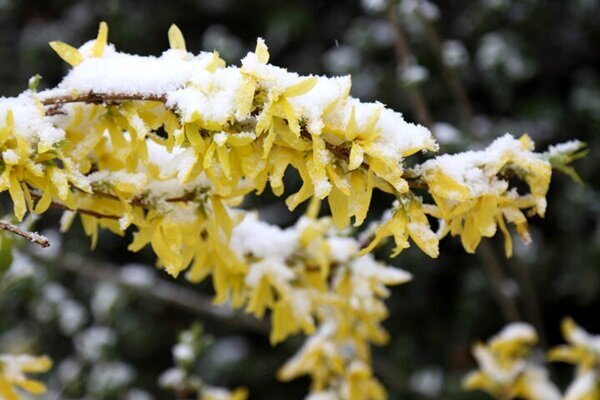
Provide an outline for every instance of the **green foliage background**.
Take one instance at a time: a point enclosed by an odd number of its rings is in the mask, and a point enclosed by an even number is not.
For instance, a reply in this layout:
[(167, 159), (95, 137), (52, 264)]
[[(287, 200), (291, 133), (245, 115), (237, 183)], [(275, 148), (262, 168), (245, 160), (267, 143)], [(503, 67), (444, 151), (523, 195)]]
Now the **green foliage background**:
[[(499, 237), (491, 241), (506, 276), (501, 289), (517, 303), (520, 317), (537, 325), (545, 346), (560, 343), (559, 320), (569, 314), (590, 331), (600, 333), (600, 118), (600, 4), (593, 0), (453, 0), (436, 2), (438, 17), (430, 21), (442, 40), (457, 40), (465, 52), (455, 69), (470, 98), (474, 115), (469, 126), (440, 140), (444, 153), (479, 148), (505, 132), (530, 134), (541, 150), (550, 144), (576, 138), (588, 143), (591, 155), (575, 164), (585, 184), (580, 186), (557, 172), (552, 183), (546, 220), (534, 220), (531, 227), (534, 243), (527, 247), (518, 245), (513, 259), (504, 260)], [(274, 379), (276, 369), (301, 342), (301, 337), (272, 349), (258, 327), (242, 323), (238, 317), (216, 319), (153, 296), (155, 282), (134, 290), (88, 274), (91, 267), (102, 271), (101, 260), (120, 266), (109, 276), (124, 277), (123, 264), (154, 262), (149, 251), (131, 255), (122, 239), (103, 233), (97, 251), (89, 252), (89, 241), (77, 226), (65, 235), (56, 258), (43, 257), (16, 239), (3, 236), (0, 245), (0, 271), (10, 266), (9, 241), (21, 248), (13, 266), (3, 279), (0, 294), (0, 352), (24, 350), (49, 354), (57, 363), (47, 378), (51, 390), (47, 398), (74, 399), (169, 399), (174, 395), (158, 388), (157, 377), (172, 364), (171, 349), (178, 332), (199, 319), (214, 340), (198, 361), (197, 372), (210, 383), (232, 387), (247, 386), (253, 399), (300, 399), (306, 394), (308, 379), (282, 385)], [(8, 97), (26, 89), (28, 78), (39, 72), (43, 77), (41, 88), (54, 86), (68, 69), (46, 44), (52, 39), (79, 45), (95, 36), (99, 20), (109, 22), (109, 38), (120, 50), (142, 54), (158, 54), (168, 47), (166, 31), (173, 21), (184, 31), (189, 51), (216, 50), (233, 65), (255, 45), (256, 36), (264, 37), (271, 51), (271, 62), (300, 73), (352, 74), (354, 95), (364, 100), (378, 100), (416, 120), (408, 100), (406, 82), (400, 79), (394, 52), (394, 35), (384, 13), (367, 6), (377, 1), (235, 0), (140, 1), (46, 0), (26, 1), (0, 0), (0, 93)], [(441, 257), (433, 261), (413, 248), (391, 261), (415, 274), (412, 283), (394, 289), (389, 304), (391, 311), (387, 326), (393, 339), (387, 347), (376, 349), (375, 368), (394, 399), (477, 399), (480, 395), (460, 392), (460, 378), (474, 363), (470, 355), (470, 343), (495, 333), (505, 322), (481, 256), (466, 255), (457, 240), (448, 238), (441, 243)], [(405, 0), (396, 3), (416, 62), (428, 71), (426, 79), (416, 84), (424, 94), (435, 121), (459, 126), (457, 105), (420, 21), (405, 12), (411, 3)], [(265, 219), (285, 226), (294, 220), (280, 200), (268, 194), (248, 201), (247, 207), (258, 208)], [(205, 298), (212, 292), (209, 284), (191, 286), (181, 280), (176, 283)], [(57, 229), (60, 215), (57, 211), (38, 223), (38, 229)], [(563, 385), (570, 379), (571, 369), (555, 365), (551, 373)], [(392, 199), (377, 196), (370, 217), (376, 219)], [(107, 342), (96, 356), (86, 355), (86, 336), (93, 343)], [(70, 259), (73, 268), (64, 268), (69, 253), (79, 253), (87, 259)], [(157, 272), (151, 279), (170, 281), (167, 275)], [(3, 200), (2, 213), (10, 213), (10, 201)], [(388, 248), (378, 254), (383, 259), (390, 253)], [(292, 192), (295, 181), (291, 176), (288, 187)]]

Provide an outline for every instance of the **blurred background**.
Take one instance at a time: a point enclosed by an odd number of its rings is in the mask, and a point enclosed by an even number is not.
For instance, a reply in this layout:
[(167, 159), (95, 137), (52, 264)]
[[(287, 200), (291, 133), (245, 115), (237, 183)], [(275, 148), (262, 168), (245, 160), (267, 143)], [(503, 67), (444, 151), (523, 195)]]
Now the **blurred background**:
[[(78, 46), (95, 37), (99, 21), (106, 20), (110, 28), (109, 38), (121, 51), (158, 55), (168, 47), (167, 28), (175, 22), (184, 33), (189, 51), (216, 50), (233, 65), (263, 36), (271, 53), (271, 63), (305, 74), (352, 75), (352, 95), (367, 101), (381, 101), (410, 119), (427, 125), (435, 132), (444, 153), (481, 148), (500, 135), (529, 133), (541, 151), (552, 144), (576, 138), (588, 143), (591, 155), (575, 164), (585, 184), (578, 184), (557, 171), (551, 184), (546, 218), (531, 221), (533, 244), (524, 247), (517, 239), (514, 258), (504, 259), (501, 238), (494, 238), (475, 255), (466, 255), (457, 239), (447, 237), (441, 244), (441, 257), (433, 261), (412, 247), (390, 262), (414, 273), (413, 282), (395, 289), (388, 302), (391, 312), (386, 325), (393, 339), (387, 346), (375, 349), (374, 368), (394, 399), (485, 399), (482, 394), (461, 392), (459, 379), (475, 365), (469, 350), (473, 341), (488, 338), (510, 320), (526, 320), (538, 328), (544, 348), (561, 343), (560, 320), (569, 314), (591, 332), (600, 333), (600, 125), (600, 3), (596, 0), (450, 0), (439, 2), (420, 0), (307, 1), (227, 0), (146, 1), (136, 0), (0, 0), (0, 94), (11, 97), (26, 89), (29, 77), (42, 74), (41, 89), (57, 84), (68, 69), (46, 44), (52, 39)], [(302, 399), (308, 390), (308, 379), (282, 384), (275, 380), (276, 370), (303, 341), (298, 337), (274, 348), (269, 345), (264, 324), (210, 305), (211, 284), (192, 285), (152, 269), (154, 258), (149, 250), (134, 255), (126, 250), (128, 241), (104, 232), (94, 253), (77, 223), (65, 236), (57, 234), (60, 212), (51, 212), (35, 226), (51, 238), (53, 246), (40, 252), (12, 236), (0, 236), (0, 352), (26, 352), (51, 355), (56, 365), (44, 378), (50, 389), (46, 399), (173, 399), (176, 395), (159, 387), (159, 376), (174, 365), (172, 349), (181, 331), (200, 321), (207, 336), (203, 351), (189, 363), (208, 384), (249, 388), (252, 399)], [(263, 218), (283, 226), (293, 223), (298, 214), (289, 214), (280, 200), (268, 193), (247, 201), (247, 208), (258, 208)], [(555, 381), (564, 385), (571, 380), (572, 369), (555, 364), (550, 368)], [(370, 218), (378, 218), (392, 199), (382, 196), (375, 198)], [(1, 213), (10, 214), (10, 202), (3, 199)], [(291, 175), (287, 188), (292, 193), (298, 181)], [(377, 256), (386, 261), (390, 248), (382, 248)]]

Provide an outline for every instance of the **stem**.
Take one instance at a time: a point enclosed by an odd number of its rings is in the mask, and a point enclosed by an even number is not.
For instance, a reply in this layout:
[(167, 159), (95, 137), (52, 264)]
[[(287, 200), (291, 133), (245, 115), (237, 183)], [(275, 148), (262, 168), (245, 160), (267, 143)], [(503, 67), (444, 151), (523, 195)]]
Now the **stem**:
[(26, 239), (33, 243), (37, 244), (43, 248), (49, 247), (50, 245), (48, 238), (35, 232), (30, 232), (22, 229), (17, 226), (10, 223), (6, 221), (0, 220), (0, 229), (13, 233)]
[[(413, 56), (410, 50), (405, 37), (402, 25), (392, 1), (388, 1), (387, 14), (387, 18), (394, 29), (395, 44), (394, 46), (397, 62), (402, 72), (406, 72), (412, 65), (412, 60)], [(415, 86), (407, 90), (410, 103), (417, 120), (423, 125), (430, 129), (433, 125), (433, 121), (425, 99), (418, 86)]]
[(493, 250), (489, 242), (485, 241), (479, 244), (480, 251), (480, 255), (489, 278), (495, 296), (504, 318), (508, 322), (520, 321), (519, 311), (513, 298), (507, 295), (503, 288), (505, 280), (505, 275), (500, 262)]
[(525, 311), (527, 316), (527, 320), (530, 320), (538, 332), (540, 345), (545, 349), (547, 340), (546, 339), (544, 325), (535, 288), (533, 284), (528, 270), (528, 266), (522, 261), (515, 257), (513, 265), (516, 271), (516, 276), (522, 291), (522, 295)]
[(422, 14), (417, 7), (417, 15), (424, 28), (425, 32), (426, 38), (441, 68), (442, 74), (458, 106), (458, 112), (463, 130), (470, 136), (470, 123), (473, 113), (471, 104), (464, 86), (458, 76), (457, 71), (449, 67), (444, 63), (441, 43), (440, 39), (431, 21)]
[[(267, 322), (257, 320), (250, 316), (234, 311), (224, 306), (214, 305), (209, 297), (175, 283), (171, 283), (155, 277), (150, 285), (140, 285), (130, 282), (125, 279), (117, 266), (108, 263), (95, 260), (69, 252), (63, 254), (49, 263), (49, 259), (33, 256), (40, 262), (61, 268), (67, 271), (85, 276), (95, 281), (100, 280), (113, 283), (131, 290), (186, 309), (214, 320), (226, 323), (233, 326), (240, 326), (262, 335), (268, 336), (270, 328)], [(148, 266), (149, 270), (153, 268)]]

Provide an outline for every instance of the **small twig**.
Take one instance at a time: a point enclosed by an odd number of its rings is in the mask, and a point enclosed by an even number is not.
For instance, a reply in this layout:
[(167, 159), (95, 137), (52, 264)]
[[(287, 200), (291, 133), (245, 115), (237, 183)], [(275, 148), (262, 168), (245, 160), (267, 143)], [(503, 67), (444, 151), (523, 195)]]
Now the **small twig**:
[(521, 320), (516, 303), (513, 298), (508, 295), (503, 288), (505, 283), (505, 275), (500, 262), (493, 250), (489, 242), (484, 241), (479, 245), (480, 251), (479, 253), (483, 261), (484, 266), (487, 272), (495, 296), (504, 318), (507, 323)]
[(22, 229), (17, 226), (10, 223), (6, 221), (0, 220), (0, 229), (13, 233), (22, 237), (44, 248), (51, 246), (48, 238), (35, 232), (30, 232)]
[[(75, 253), (67, 252), (52, 260), (51, 266), (59, 267), (67, 271), (85, 276), (95, 281), (103, 281), (110, 282), (134, 291), (186, 309), (193, 312), (224, 323), (241, 326), (261, 335), (268, 336), (270, 329), (268, 322), (263, 320), (258, 320), (253, 317), (220, 305), (215, 305), (208, 296), (176, 283), (172, 283), (154, 276), (149, 285), (137, 284), (126, 279), (120, 271), (118, 266), (79, 255)], [(49, 260), (41, 257), (34, 256), (39, 262), (48, 263)], [(148, 265), (150, 271), (154, 268)]]
[(473, 112), (471, 103), (469, 99), (465, 88), (455, 70), (448, 67), (444, 61), (441, 42), (436, 30), (431, 21), (423, 15), (418, 7), (416, 13), (424, 28), (426, 38), (440, 66), (443, 78), (444, 77), (451, 92), (456, 101), (462, 127), (469, 133), (472, 116)]
[[(93, 210), (81, 209), (75, 209), (71, 208), (64, 204), (59, 202), (52, 201), (49, 205), (53, 208), (60, 209), (67, 211), (70, 211), (95, 217), (98, 218), (113, 219), (117, 220), (121, 217), (114, 215), (109, 215), (100, 213)], [(32, 199), (39, 200), (42, 196), (42, 195), (33, 191), (30, 191)]]
[(515, 257), (513, 263), (514, 268), (516, 272), (516, 276), (520, 286), (522, 295), (521, 297), (523, 301), (526, 314), (527, 320), (531, 321), (538, 332), (540, 345), (544, 348), (546, 347), (547, 339), (545, 333), (546, 332), (535, 287), (533, 283), (526, 264), (517, 257)]
[[(412, 65), (412, 60), (413, 56), (408, 45), (403, 29), (402, 25), (392, 1), (388, 1), (387, 18), (394, 29), (395, 43), (395, 51), (397, 62), (403, 72), (407, 71)], [(408, 97), (418, 122), (430, 129), (432, 128), (433, 122), (429, 109), (423, 95), (417, 86), (407, 89)]]

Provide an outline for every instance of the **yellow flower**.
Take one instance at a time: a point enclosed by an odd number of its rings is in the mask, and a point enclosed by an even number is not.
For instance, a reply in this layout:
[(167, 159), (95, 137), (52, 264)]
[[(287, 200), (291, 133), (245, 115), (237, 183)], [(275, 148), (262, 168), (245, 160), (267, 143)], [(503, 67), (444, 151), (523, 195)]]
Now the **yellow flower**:
[(563, 336), (569, 344), (555, 347), (549, 351), (548, 357), (551, 361), (564, 362), (577, 365), (579, 373), (583, 373), (600, 366), (600, 336), (593, 336), (577, 325), (573, 319), (569, 317), (562, 320), (561, 328)]
[(469, 373), (463, 380), (463, 387), (467, 390), (483, 390), (495, 398), (534, 400), (559, 400), (563, 397), (549, 379), (548, 372), (542, 367), (535, 364), (528, 359), (531, 353), (531, 346), (537, 342), (537, 334), (531, 326), (525, 323), (513, 323), (506, 326), (501, 332), (490, 339), (486, 344), (480, 343), (474, 344), (473, 353), (481, 369)]
[(432, 231), (424, 211), (421, 199), (413, 196), (409, 196), (395, 203), (395, 208), (390, 217), (377, 228), (374, 239), (371, 242), (362, 252), (362, 254), (370, 253), (385, 237), (393, 236), (395, 241), (396, 247), (393, 254), (394, 257), (410, 246), (408, 241), (409, 237), (417, 244), (421, 250), (431, 257), (437, 258), (439, 254), (438, 241), (437, 237)]
[(51, 360), (45, 356), (36, 357), (28, 355), (5, 355), (0, 355), (0, 394), (3, 399), (10, 400), (16, 400), (21, 399), (19, 392), (15, 390), (15, 386), (33, 394), (40, 394), (45, 393), (46, 389), (45, 385), (38, 381), (29, 378), (24, 374), (31, 373), (42, 373), (47, 371), (51, 368), (52, 364)]

